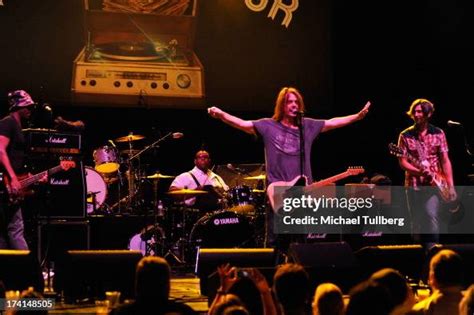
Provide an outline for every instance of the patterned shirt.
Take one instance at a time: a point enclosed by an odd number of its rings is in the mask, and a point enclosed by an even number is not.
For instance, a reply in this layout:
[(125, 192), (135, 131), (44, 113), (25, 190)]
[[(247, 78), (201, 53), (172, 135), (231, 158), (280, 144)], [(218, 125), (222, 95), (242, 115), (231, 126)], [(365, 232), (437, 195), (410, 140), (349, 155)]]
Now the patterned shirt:
[[(428, 126), (426, 135), (421, 139), (413, 125), (400, 133), (398, 144), (402, 150), (424, 164), (429, 164), (431, 172), (440, 172), (442, 168), (441, 167), (440, 159), (443, 153), (448, 152), (448, 147), (446, 137), (443, 130), (430, 124)], [(430, 179), (423, 176), (415, 176), (406, 171), (405, 174), (405, 186), (411, 186), (415, 187), (425, 185), (430, 185)], [(418, 165), (409, 159), (409, 162), (415, 166)]]

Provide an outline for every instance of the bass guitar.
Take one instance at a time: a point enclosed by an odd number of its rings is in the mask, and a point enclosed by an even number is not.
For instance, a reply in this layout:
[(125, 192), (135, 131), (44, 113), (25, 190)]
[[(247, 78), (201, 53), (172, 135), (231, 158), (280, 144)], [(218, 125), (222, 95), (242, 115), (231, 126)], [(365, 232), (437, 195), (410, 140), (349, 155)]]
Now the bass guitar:
[(16, 204), (22, 201), (26, 195), (32, 194), (28, 191), (28, 187), (38, 182), (46, 176), (48, 175), (52, 175), (61, 171), (66, 171), (76, 166), (75, 162), (71, 160), (61, 160), (60, 164), (54, 167), (36, 174), (32, 175), (28, 174), (20, 175), (18, 177), (21, 189), (13, 193), (11, 186), (9, 177), (2, 173), (0, 173), (0, 190), (9, 197), (7, 199), (10, 204)]

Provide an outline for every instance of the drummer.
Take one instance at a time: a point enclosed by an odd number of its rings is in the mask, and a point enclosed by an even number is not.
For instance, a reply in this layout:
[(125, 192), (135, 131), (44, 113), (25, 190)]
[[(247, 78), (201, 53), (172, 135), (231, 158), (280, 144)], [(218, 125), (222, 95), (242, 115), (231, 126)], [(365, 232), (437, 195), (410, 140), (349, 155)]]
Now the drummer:
[(205, 212), (212, 211), (222, 208), (222, 203), (224, 199), (224, 193), (229, 190), (229, 188), (221, 177), (215, 173), (210, 169), (211, 161), (209, 153), (203, 150), (199, 150), (195, 155), (194, 162), (194, 168), (177, 176), (171, 184), (169, 189), (170, 191), (184, 189), (204, 190), (209, 193), (193, 197), (188, 198), (184, 201), (187, 206), (195, 208)]

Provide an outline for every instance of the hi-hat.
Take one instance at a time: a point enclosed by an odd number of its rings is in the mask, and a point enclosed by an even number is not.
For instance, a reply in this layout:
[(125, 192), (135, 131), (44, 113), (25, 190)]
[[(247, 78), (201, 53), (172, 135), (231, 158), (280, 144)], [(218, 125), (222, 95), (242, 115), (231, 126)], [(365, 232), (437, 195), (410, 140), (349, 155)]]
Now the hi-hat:
[(159, 173), (155, 173), (155, 174), (148, 176), (145, 177), (148, 179), (161, 179), (174, 178), (175, 176), (161, 174)]
[(139, 135), (129, 134), (129, 135), (115, 139), (116, 142), (129, 142), (144, 139), (145, 137), (141, 135)]
[(246, 177), (245, 176), (244, 180), (264, 180), (266, 179), (266, 175), (265, 174), (261, 174), (261, 175)]
[(177, 189), (179, 190), (175, 190), (167, 192), (167, 194), (171, 195), (176, 196), (190, 197), (208, 193), (207, 191), (202, 190), (184, 189)]

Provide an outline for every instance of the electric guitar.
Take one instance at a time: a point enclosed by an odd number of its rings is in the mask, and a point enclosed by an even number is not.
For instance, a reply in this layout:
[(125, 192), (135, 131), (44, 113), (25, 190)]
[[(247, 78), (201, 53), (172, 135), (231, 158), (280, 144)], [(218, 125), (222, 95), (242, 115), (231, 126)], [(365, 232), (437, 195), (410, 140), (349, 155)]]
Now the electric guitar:
[(5, 193), (8, 195), (8, 202), (11, 204), (16, 204), (22, 201), (26, 195), (32, 194), (26, 189), (30, 186), (36, 183), (49, 174), (52, 175), (61, 171), (66, 171), (76, 166), (75, 162), (70, 160), (61, 160), (59, 165), (49, 169), (33, 175), (27, 174), (17, 176), (21, 187), (19, 191), (15, 192), (12, 191), (9, 177), (4, 175), (7, 175), (0, 172), (0, 190), (0, 194)]
[[(307, 186), (307, 181), (306, 177), (298, 176), (290, 181), (280, 181), (272, 183), (267, 187), (267, 194), (270, 204), (272, 208), (275, 213), (283, 206), (283, 201), (285, 193), (289, 189), (294, 186), (297, 185), (305, 186), (302, 193), (310, 191), (316, 188), (322, 187), (336, 182), (347, 177), (357, 175), (365, 172), (364, 168), (360, 167), (349, 167), (346, 171), (322, 180), (313, 183)], [(275, 187), (284, 187), (277, 193), (275, 193)]]
[(440, 196), (444, 202), (451, 202), (453, 201), (451, 197), (450, 190), (449, 186), (445, 177), (443, 173), (432, 171), (428, 162), (426, 161), (421, 161), (395, 144), (389, 143), (389, 149), (390, 153), (398, 157), (404, 157), (408, 159), (414, 166), (420, 169), (428, 171), (429, 176), (431, 181), (431, 185), (437, 188)]

